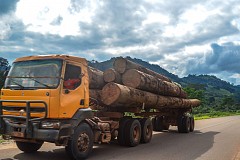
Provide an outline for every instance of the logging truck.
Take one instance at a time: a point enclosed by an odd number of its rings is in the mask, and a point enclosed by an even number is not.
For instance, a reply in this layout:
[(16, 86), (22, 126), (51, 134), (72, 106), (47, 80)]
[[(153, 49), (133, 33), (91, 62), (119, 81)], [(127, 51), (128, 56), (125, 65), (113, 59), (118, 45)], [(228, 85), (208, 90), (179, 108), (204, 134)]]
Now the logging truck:
[(14, 61), (10, 70), (6, 77), (5, 84), (1, 91), (0, 110), (0, 133), (6, 139), (10, 138), (16, 141), (17, 148), (26, 153), (36, 152), (41, 147), (44, 142), (54, 143), (59, 146), (65, 146), (66, 153), (73, 159), (86, 159), (92, 150), (94, 143), (108, 143), (112, 141), (117, 141), (120, 145), (134, 147), (141, 143), (150, 143), (153, 131), (159, 131), (168, 130), (170, 125), (177, 126), (180, 133), (186, 133), (194, 131), (194, 119), (192, 113), (192, 108), (200, 105), (200, 101), (196, 99), (187, 99), (187, 96), (180, 86), (175, 84), (168, 78), (121, 57), (116, 59), (112, 68), (104, 72), (88, 66), (87, 60), (83, 58), (65, 55), (46, 55), (42, 56), (31, 56), (18, 58)]

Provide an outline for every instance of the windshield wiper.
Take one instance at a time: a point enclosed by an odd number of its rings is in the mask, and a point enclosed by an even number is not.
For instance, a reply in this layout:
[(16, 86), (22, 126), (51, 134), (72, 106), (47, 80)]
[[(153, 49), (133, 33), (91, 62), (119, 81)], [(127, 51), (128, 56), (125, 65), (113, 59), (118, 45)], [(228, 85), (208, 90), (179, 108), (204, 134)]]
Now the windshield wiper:
[(30, 78), (30, 79), (48, 88), (52, 88), (50, 86), (37, 80), (33, 78), (28, 77)]
[[(26, 88), (22, 85), (11, 79), (10, 81), (18, 86), (22, 89)], [(7, 86), (10, 87), (12, 86)]]

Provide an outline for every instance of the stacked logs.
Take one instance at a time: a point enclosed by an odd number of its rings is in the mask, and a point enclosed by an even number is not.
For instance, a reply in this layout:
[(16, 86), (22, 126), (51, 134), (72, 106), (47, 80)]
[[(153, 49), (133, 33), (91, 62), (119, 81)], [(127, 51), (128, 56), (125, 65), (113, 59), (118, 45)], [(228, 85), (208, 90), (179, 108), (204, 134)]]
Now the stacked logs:
[(105, 107), (116, 108), (123, 108), (127, 107), (129, 108), (140, 107), (157, 109), (165, 107), (172, 108), (187, 108), (196, 107), (200, 105), (200, 101), (196, 99), (187, 99), (187, 95), (185, 91), (180, 86), (173, 82), (168, 78), (131, 61), (121, 57), (116, 59), (113, 65), (113, 68), (107, 69), (104, 73), (96, 69), (89, 67), (90, 93), (90, 97), (94, 97), (98, 102), (101, 106)]

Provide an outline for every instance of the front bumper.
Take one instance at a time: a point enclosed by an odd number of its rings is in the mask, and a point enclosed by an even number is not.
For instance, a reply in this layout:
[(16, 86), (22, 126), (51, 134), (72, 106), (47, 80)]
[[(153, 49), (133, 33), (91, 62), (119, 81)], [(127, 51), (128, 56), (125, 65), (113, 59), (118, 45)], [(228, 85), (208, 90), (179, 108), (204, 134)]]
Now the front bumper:
[[(73, 130), (71, 125), (65, 122), (60, 125), (58, 129), (47, 129), (41, 128), (41, 122), (46, 119), (48, 114), (47, 113), (48, 109), (47, 104), (43, 101), (22, 101), (4, 100), (0, 100), (0, 134), (11, 136), (11, 138), (21, 140), (28, 141), (34, 140), (38, 141), (42, 141), (53, 142), (58, 145), (65, 145), (65, 144), (70, 136), (72, 134)], [(8, 107), (7, 103), (25, 103), (26, 105), (23, 110), (25, 111), (26, 115), (27, 116), (23, 116), (7, 115), (3, 114), (3, 109), (9, 108)], [(31, 104), (37, 104), (35, 103), (41, 104), (44, 106), (42, 110), (39, 110), (39, 112), (44, 113), (44, 117), (33, 118), (31, 117), (31, 113), (32, 109)]]
[(4, 119), (4, 131), (0, 134), (11, 136), (11, 138), (20, 140), (22, 139), (31, 141), (32, 140), (39, 141), (43, 141), (55, 143), (57, 145), (65, 145), (70, 136), (73, 132), (72, 126), (69, 124), (62, 124), (59, 129), (46, 129), (40, 128), (41, 124), (41, 122), (31, 122), (31, 126), (32, 127), (28, 128), (29, 132), (27, 133), (31, 133), (31, 135), (27, 134), (26, 129), (27, 131), (27, 128), (26, 124), (17, 124), (9, 119)]

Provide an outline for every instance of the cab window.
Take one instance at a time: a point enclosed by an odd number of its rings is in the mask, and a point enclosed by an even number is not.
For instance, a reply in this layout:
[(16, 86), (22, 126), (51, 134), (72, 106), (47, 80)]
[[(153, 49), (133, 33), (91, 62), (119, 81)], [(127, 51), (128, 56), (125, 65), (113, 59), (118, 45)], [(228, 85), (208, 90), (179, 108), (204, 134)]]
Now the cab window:
[(81, 82), (81, 67), (69, 64), (67, 64), (66, 67), (64, 79), (64, 87), (62, 88), (66, 89), (73, 90), (80, 86)]

